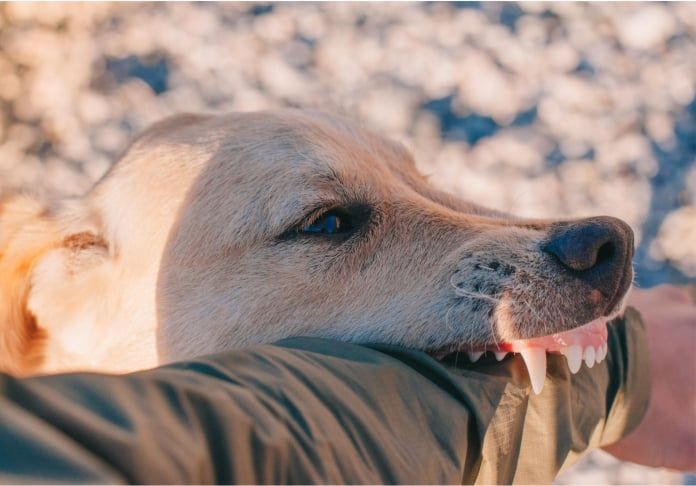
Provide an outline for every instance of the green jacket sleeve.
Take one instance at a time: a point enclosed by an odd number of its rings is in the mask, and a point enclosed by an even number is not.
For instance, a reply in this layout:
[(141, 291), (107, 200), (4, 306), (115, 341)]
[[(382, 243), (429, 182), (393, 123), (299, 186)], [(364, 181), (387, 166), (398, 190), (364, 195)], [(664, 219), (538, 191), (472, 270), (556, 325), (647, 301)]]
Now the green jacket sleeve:
[(588, 448), (616, 441), (638, 424), (647, 406), (649, 387), (645, 337), (639, 315), (630, 309), (626, 318), (610, 325), (608, 358), (602, 363), (571, 376), (561, 356), (550, 356), (546, 386), (541, 396), (531, 394), (523, 361), (515, 355), (499, 363), (487, 357), (475, 364), (440, 363), (422, 353), (386, 346), (361, 346), (320, 339), (298, 338), (120, 376), (82, 373), (22, 379), (0, 376), (0, 478), (1, 482), (106, 483), (469, 483), (550, 482), (560, 469), (575, 461)]

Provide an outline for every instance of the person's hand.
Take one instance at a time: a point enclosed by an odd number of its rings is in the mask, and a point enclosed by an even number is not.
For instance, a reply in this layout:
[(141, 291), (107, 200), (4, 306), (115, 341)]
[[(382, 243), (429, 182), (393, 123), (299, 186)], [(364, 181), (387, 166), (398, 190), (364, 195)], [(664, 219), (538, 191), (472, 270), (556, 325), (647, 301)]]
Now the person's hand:
[(620, 459), (655, 467), (663, 467), (685, 471), (696, 471), (696, 305), (686, 291), (677, 287), (665, 285), (647, 290), (634, 290), (628, 304), (638, 308), (645, 322), (649, 344), (652, 375), (652, 389), (650, 405), (642, 422), (633, 432), (623, 439), (603, 449)]

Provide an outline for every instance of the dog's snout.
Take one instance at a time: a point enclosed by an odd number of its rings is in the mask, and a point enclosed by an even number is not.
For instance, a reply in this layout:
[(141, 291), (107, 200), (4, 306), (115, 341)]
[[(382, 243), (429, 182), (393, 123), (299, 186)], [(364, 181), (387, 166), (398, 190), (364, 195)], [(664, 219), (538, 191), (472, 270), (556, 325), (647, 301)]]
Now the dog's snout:
[(630, 263), (633, 256), (633, 232), (627, 224), (617, 218), (607, 217), (597, 217), (579, 221), (557, 225), (551, 233), (548, 241), (543, 245), (542, 250), (552, 255), (566, 268), (572, 271), (576, 276), (601, 292), (610, 299), (631, 282), (624, 283), (626, 275), (630, 273)]

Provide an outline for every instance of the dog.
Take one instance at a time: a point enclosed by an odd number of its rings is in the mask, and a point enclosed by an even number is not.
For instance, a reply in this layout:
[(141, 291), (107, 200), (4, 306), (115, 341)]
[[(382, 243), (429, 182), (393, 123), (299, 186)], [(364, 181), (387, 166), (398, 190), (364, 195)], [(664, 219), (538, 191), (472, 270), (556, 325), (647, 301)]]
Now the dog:
[[(216, 116), (185, 114), (163, 120), (144, 132), (101, 180), (83, 197), (45, 203), (23, 194), (0, 201), (0, 370), (20, 375), (78, 370), (125, 372), (239, 347), (271, 342), (291, 336), (316, 336), (358, 343), (387, 343), (423, 350), (438, 358), (457, 350), (468, 350), (474, 358), (484, 351), (523, 353), (528, 365), (547, 351), (564, 352), (572, 369), (579, 359), (593, 362), (607, 352), (600, 325), (620, 313), (632, 280), (633, 233), (627, 224), (610, 216), (570, 220), (521, 219), (447, 194), (427, 184), (406, 148), (346, 119), (322, 113), (289, 110)], [(594, 330), (595, 340), (573, 338), (576, 329)], [(543, 340), (555, 335), (568, 338), (556, 349)]]

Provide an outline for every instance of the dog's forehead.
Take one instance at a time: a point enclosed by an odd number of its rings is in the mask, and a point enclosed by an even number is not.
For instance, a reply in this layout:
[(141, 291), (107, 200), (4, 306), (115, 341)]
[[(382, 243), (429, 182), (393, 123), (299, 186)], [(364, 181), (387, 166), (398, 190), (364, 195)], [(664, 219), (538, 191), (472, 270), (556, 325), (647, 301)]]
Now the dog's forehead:
[(385, 138), (353, 122), (321, 113), (288, 112), (281, 112), (249, 114), (240, 118), (229, 118), (222, 123), (223, 135), (222, 145), (224, 156), (245, 163), (251, 162), (262, 166), (267, 177), (285, 182), (289, 186), (300, 184), (311, 188), (331, 190), (337, 188), (356, 190), (369, 186), (371, 192), (385, 190), (391, 185), (401, 185), (405, 180), (411, 185), (420, 178), (410, 154), (401, 144)]

